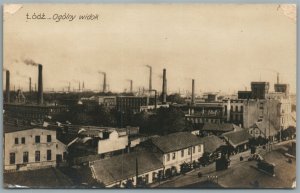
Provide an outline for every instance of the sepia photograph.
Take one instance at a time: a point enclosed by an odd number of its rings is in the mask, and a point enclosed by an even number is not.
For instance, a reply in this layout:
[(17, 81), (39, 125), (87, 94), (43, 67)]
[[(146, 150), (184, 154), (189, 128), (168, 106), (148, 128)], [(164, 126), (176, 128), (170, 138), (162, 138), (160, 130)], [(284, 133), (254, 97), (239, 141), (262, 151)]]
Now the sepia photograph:
[(297, 37), (296, 4), (249, 4), (147, 3), (54, 4), (3, 4), (3, 63), (2, 67), (3, 87), (3, 188), (8, 189), (226, 189), (296, 189), (296, 119)]

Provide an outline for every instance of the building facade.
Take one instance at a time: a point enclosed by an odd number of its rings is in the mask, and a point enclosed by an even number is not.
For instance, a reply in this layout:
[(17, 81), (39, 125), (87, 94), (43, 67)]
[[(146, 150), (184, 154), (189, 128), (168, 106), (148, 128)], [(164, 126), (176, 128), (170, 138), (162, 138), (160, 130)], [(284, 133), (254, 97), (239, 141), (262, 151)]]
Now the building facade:
[(242, 127), (244, 126), (243, 122), (244, 106), (244, 101), (246, 100), (240, 99), (224, 99), (223, 102), (223, 115), (225, 120), (226, 118), (226, 122), (231, 123), (233, 123)]
[(44, 129), (45, 128), (32, 128), (23, 130), (5, 132), (4, 143), (4, 170), (15, 171), (38, 169), (48, 167), (53, 167), (57, 165), (57, 161), (62, 163), (65, 159), (66, 155), (66, 146), (60, 142), (56, 138), (56, 131)]
[(185, 163), (193, 163), (194, 161), (198, 162), (198, 159), (203, 156), (204, 149), (203, 145), (198, 137), (190, 133), (186, 132), (179, 132), (151, 139), (154, 146), (154, 152), (159, 152), (160, 158), (164, 166), (164, 171), (165, 175), (172, 173), (177, 173), (181, 171), (181, 165)]
[(117, 110), (122, 112), (126, 112), (127, 110), (131, 110), (137, 112), (139, 112), (142, 106), (148, 106), (149, 102), (149, 97), (145, 96), (117, 96), (116, 101)]

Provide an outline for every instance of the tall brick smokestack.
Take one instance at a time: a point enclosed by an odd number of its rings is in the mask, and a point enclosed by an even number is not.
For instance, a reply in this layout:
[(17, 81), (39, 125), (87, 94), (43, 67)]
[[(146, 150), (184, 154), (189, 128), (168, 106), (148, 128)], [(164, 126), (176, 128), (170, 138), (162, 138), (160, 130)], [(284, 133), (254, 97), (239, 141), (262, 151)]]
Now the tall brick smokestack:
[(279, 73), (277, 73), (277, 84), (279, 84)]
[(130, 82), (130, 93), (133, 93), (133, 80), (129, 80)]
[(9, 103), (10, 101), (10, 71), (8, 70), (6, 70), (6, 102)]
[(32, 85), (31, 81), (31, 77), (29, 77), (29, 93), (31, 94), (32, 90), (32, 86), (31, 83)]
[(149, 91), (152, 90), (152, 67), (149, 65), (147, 65), (145, 66), (149, 68)]
[(195, 81), (196, 80), (192, 79), (192, 93), (191, 100), (191, 104), (194, 105), (195, 101)]
[(42, 79), (43, 72), (42, 74), (43, 66), (40, 64), (38, 64), (38, 104), (43, 104), (43, 77)]
[(106, 73), (103, 73), (104, 77), (103, 84), (103, 92), (106, 92)]
[(163, 78), (162, 93), (162, 103), (165, 104), (166, 104), (167, 90), (167, 84), (166, 73), (166, 69), (163, 69)]

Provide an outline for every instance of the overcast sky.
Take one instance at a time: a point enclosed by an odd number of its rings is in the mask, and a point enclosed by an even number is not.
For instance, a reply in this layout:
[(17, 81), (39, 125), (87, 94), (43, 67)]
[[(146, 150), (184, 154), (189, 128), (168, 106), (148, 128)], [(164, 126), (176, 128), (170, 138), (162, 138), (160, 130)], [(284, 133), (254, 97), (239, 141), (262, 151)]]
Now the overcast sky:
[[(280, 82), (290, 84), (292, 93), (296, 91), (296, 23), (293, 17), (293, 10), (283, 9), (290, 6), (268, 5), (200, 5), (193, 4), (120, 5), (26, 5), (13, 13), (6, 9), (4, 15), (4, 68), (11, 70), (11, 87), (20, 85), (23, 89), (28, 90), (28, 76), (32, 77), (34, 83), (37, 79), (37, 67), (26, 65), (23, 61), (27, 59), (43, 64), (44, 78), (44, 89), (50, 89), (61, 90), (67, 87), (69, 80), (74, 87), (78, 88), (78, 81), (84, 81), (86, 89), (101, 89), (103, 77), (97, 71), (106, 71), (110, 90), (115, 91), (122, 91), (129, 88), (128, 78), (133, 80), (134, 90), (138, 87), (148, 87), (149, 72), (145, 65), (151, 65), (153, 69), (153, 85), (155, 89), (161, 90), (162, 86), (161, 76), (163, 68), (167, 69), (168, 91), (191, 90), (191, 78), (196, 79), (196, 92), (205, 91), (216, 91), (231, 92), (239, 90), (250, 89), (250, 81), (269, 81), (273, 91), (273, 85), (276, 80), (276, 72), (280, 72)], [(70, 14), (77, 15), (76, 19), (72, 21), (36, 20), (26, 20), (26, 13), (32, 14), (45, 13), (46, 17), (51, 17), (55, 14)], [(89, 21), (78, 21), (78, 15), (87, 13), (99, 14), (99, 20)]]

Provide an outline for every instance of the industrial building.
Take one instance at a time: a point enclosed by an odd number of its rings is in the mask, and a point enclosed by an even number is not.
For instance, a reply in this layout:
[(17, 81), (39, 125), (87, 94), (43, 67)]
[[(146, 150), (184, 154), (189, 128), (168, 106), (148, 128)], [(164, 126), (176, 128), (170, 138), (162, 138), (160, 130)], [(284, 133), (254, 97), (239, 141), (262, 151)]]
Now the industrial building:
[(145, 96), (117, 96), (116, 100), (117, 110), (119, 111), (126, 112), (127, 110), (131, 110), (135, 112), (139, 112), (142, 106), (148, 106), (149, 102), (149, 97)]
[[(21, 91), (21, 90), (17, 91), (16, 100), (12, 103), (10, 92), (10, 74), (7, 70), (6, 79), (6, 98), (5, 102), (3, 106), (4, 112), (4, 122), (9, 121), (25, 121), (29, 122), (34, 121), (43, 122), (45, 119), (62, 112), (66, 112), (67, 110), (66, 106), (56, 105), (58, 104), (51, 105), (44, 102), (43, 91), (43, 66), (40, 64), (38, 64), (38, 83), (37, 100), (34, 104), (32, 101), (27, 101)], [(31, 88), (31, 82), (29, 87)]]

